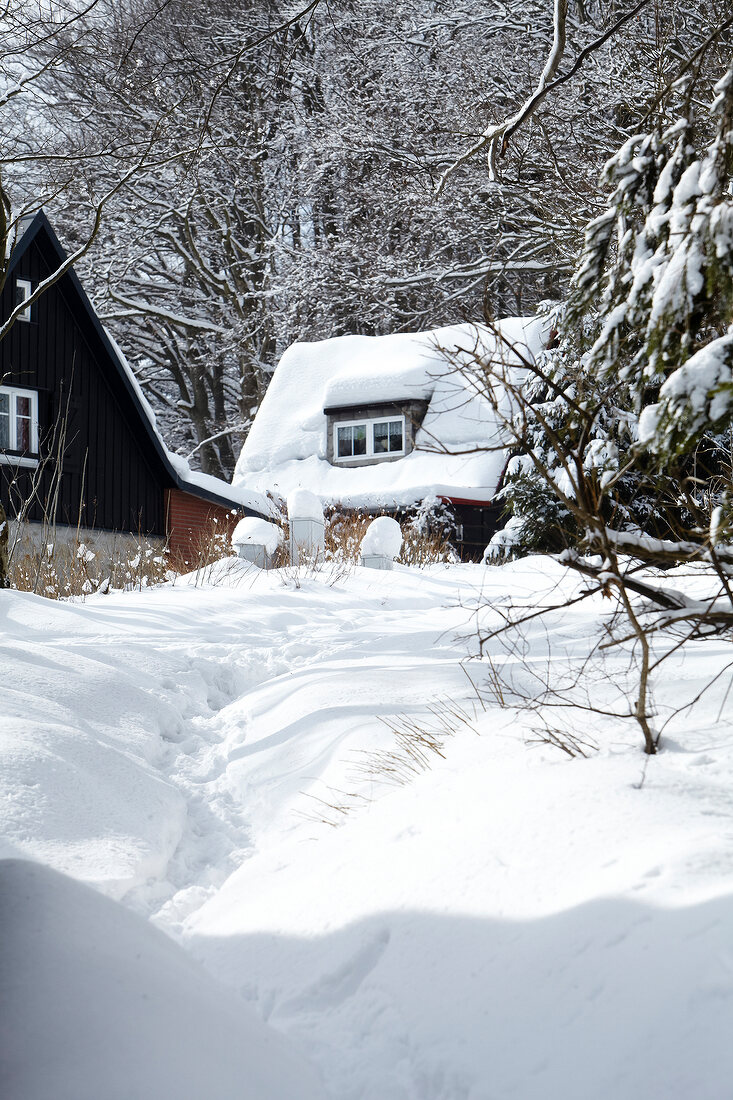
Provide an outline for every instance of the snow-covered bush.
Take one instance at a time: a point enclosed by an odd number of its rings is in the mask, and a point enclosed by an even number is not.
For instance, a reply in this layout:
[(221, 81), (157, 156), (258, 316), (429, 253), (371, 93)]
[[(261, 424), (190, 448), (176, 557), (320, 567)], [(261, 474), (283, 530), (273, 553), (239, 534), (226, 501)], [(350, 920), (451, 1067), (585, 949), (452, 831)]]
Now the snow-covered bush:
[[(730, 476), (733, 426), (733, 66), (717, 84), (710, 110), (697, 118), (698, 93), (694, 76), (672, 87), (666, 112), (652, 132), (631, 137), (605, 167), (612, 190), (607, 208), (589, 224), (555, 346), (528, 368), (524, 385), (511, 387), (512, 412), (505, 422), (517, 445), (503, 492), (513, 514), (507, 528), (489, 547), (496, 557), (539, 549), (562, 551), (560, 561), (591, 579), (621, 614), (626, 640), (635, 640), (639, 690), (629, 710), (642, 729), (646, 753), (655, 754), (661, 732), (655, 728), (651, 676), (665, 656), (687, 641), (733, 627), (733, 560)], [(641, 568), (699, 561), (708, 565), (718, 589), (706, 603), (692, 602)], [(667, 629), (675, 630), (674, 642), (655, 654), (654, 645)], [(669, 125), (673, 100), (678, 118)], [(607, 623), (609, 638), (621, 639)]]
[[(599, 546), (599, 532), (608, 527), (629, 535), (640, 533), (667, 540), (705, 543), (713, 507), (730, 508), (719, 476), (730, 466), (729, 434), (733, 421), (733, 210), (730, 186), (733, 161), (733, 69), (717, 84), (710, 112), (695, 118), (693, 84), (677, 89), (679, 118), (628, 140), (606, 166), (605, 175), (612, 188), (608, 208), (589, 224), (556, 347), (545, 354), (525, 391), (514, 426), (520, 452), (510, 463), (504, 494), (514, 519), (510, 532), (514, 551)], [(507, 537), (495, 541), (496, 550), (506, 554)]]

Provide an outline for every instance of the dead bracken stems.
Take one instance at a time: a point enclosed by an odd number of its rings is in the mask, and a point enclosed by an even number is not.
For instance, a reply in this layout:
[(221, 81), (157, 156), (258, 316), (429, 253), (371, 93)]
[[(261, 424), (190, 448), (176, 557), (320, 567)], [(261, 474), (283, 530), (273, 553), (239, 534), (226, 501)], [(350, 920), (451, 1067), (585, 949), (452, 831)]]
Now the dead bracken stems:
[(398, 715), (394, 718), (379, 718), (380, 722), (391, 732), (394, 738), (394, 747), (386, 750), (359, 753), (359, 759), (354, 771), (356, 777), (383, 783), (402, 785), (429, 768), (435, 756), (445, 758), (444, 750), (445, 744), (461, 727), (475, 732), (476, 715), (470, 713), (454, 700), (441, 698), (427, 707), (427, 716)]

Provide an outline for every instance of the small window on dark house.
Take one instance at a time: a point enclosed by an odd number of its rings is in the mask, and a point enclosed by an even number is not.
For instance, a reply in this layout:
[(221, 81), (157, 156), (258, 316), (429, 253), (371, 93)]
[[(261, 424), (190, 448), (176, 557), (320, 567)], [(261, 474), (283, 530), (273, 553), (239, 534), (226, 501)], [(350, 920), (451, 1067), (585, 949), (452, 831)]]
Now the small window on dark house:
[[(16, 279), (16, 295), (15, 306), (21, 305), (29, 299), (32, 292), (32, 285), (29, 280), (21, 279)], [(31, 307), (29, 304), (18, 316), (18, 320), (31, 321)]]
[(9, 451), (21, 455), (36, 455), (38, 451), (38, 396), (35, 391), (23, 390), (12, 387), (0, 387), (0, 451)]

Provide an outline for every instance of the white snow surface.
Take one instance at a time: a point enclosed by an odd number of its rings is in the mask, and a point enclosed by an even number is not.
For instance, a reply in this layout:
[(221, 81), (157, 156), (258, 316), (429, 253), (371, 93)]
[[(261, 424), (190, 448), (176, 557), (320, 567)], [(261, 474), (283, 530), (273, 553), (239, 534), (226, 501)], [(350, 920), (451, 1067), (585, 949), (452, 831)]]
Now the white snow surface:
[[(505, 463), (504, 434), (489, 401), (476, 393), (470, 379), (460, 372), (478, 357), (493, 364), (500, 374), (507, 367), (514, 378), (519, 370), (512, 345), (525, 357), (536, 355), (542, 346), (543, 322), (536, 318), (508, 318), (498, 323), (498, 335), (481, 325), (461, 324), (421, 333), (400, 333), (377, 337), (350, 335), (313, 343), (294, 343), (282, 356), (243, 448), (233, 478), (233, 485), (263, 492), (272, 491), (285, 497), (300, 487), (316, 493), (322, 501), (369, 507), (411, 504), (428, 496), (445, 496), (482, 501), (492, 500)], [(327, 461), (327, 407), (408, 400), (428, 400), (428, 410), (416, 438), (416, 450), (398, 460), (355, 467), (334, 466)]]
[(287, 496), (287, 511), (289, 519), (310, 520), (323, 523), (324, 519), (323, 507), (319, 498), (313, 493), (305, 489), (295, 489)]
[(237, 523), (231, 537), (231, 542), (234, 547), (241, 545), (254, 545), (263, 546), (267, 554), (273, 554), (282, 541), (282, 531), (280, 527), (263, 519), (255, 517), (245, 517)]
[(402, 543), (402, 534), (400, 525), (394, 518), (382, 516), (371, 521), (361, 543), (361, 555), (376, 555), (394, 559), (399, 555)]
[[(501, 705), (490, 684), (497, 669), (532, 696), (548, 670), (568, 679), (610, 608), (600, 596), (528, 620), (523, 632), (528, 665), (494, 640), (480, 660), (474, 630), (500, 624), (508, 607), (554, 607), (578, 591), (578, 581), (553, 561), (532, 558), (498, 567), (452, 566), (385, 572), (329, 567), (263, 572), (234, 559), (173, 586), (61, 604), (18, 592), (0, 591), (4, 693), (0, 740), (0, 856), (28, 861), (2, 866), (3, 956), (0, 1022), (11, 1100), (132, 1096), (202, 1100), (227, 1095), (282, 1100), (320, 1095), (305, 1067), (295, 1088), (289, 1073), (304, 1058), (320, 1073), (330, 1100), (729, 1100), (733, 1065), (733, 742), (729, 730), (730, 645), (722, 636), (677, 651), (654, 674), (659, 724), (720, 672), (710, 691), (666, 726), (660, 756), (645, 761), (634, 721), (601, 713), (628, 709), (629, 647), (607, 649), (608, 673), (592, 681), (592, 711), (548, 710), (543, 715), (561, 738), (574, 731), (599, 747), (576, 759), (539, 740), (543, 714)], [(454, 730), (426, 770), (390, 784), (388, 766), (407, 720), (433, 732), (444, 719)], [(667, 582), (697, 598), (706, 590), (702, 570), (668, 575)], [(145, 917), (180, 944), (169, 944), (134, 917)]]
[(222, 1100), (266, 1100), (285, 1096), (325, 1100), (315, 1072), (282, 1036), (262, 1022), (253, 1009), (211, 977), (175, 943), (142, 918), (70, 878), (34, 862), (3, 859), (0, 863), (0, 911), (3, 933), (0, 943), (0, 990), (3, 1020), (0, 1054), (0, 1086), (4, 1100), (131, 1100), (135, 1097)]

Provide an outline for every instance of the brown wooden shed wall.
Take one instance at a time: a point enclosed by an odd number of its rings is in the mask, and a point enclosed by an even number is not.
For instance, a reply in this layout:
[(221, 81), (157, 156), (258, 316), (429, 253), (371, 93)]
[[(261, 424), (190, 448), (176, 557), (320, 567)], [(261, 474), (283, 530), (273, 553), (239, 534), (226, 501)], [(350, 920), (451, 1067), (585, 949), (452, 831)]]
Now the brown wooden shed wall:
[(240, 516), (233, 511), (178, 489), (167, 490), (168, 542), (173, 565), (193, 568), (206, 559), (214, 537), (219, 534), (229, 537)]

